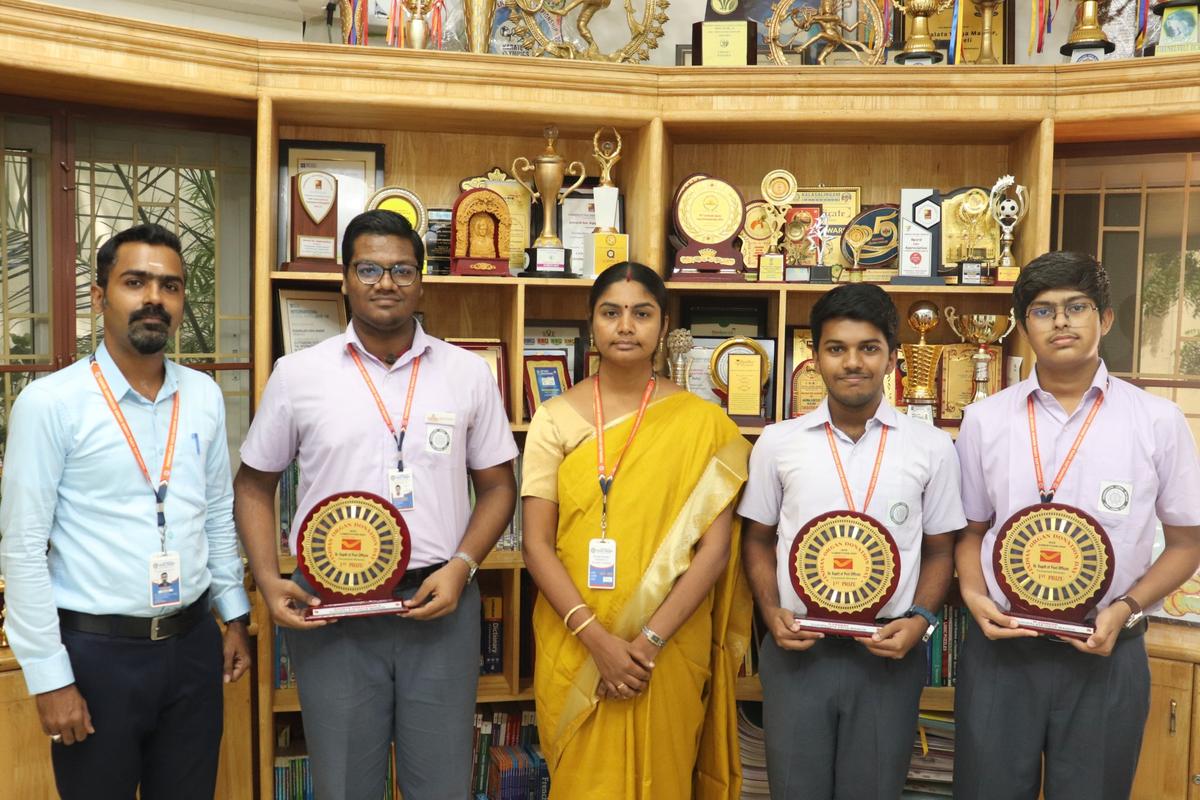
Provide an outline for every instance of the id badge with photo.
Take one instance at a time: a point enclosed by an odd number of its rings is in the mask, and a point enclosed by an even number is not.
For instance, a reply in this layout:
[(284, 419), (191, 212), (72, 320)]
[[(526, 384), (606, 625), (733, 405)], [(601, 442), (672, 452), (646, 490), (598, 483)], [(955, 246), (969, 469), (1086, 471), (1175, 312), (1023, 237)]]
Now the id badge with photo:
[(151, 558), (149, 564), (150, 605), (155, 608), (177, 606), (181, 604), (181, 559), (177, 552), (155, 553)]
[(412, 511), (415, 507), (413, 474), (410, 470), (388, 469), (387, 480), (389, 491), (389, 497), (397, 509), (401, 511)]
[(616, 541), (609, 538), (589, 540), (588, 569), (588, 588), (609, 590), (615, 588), (616, 550)]

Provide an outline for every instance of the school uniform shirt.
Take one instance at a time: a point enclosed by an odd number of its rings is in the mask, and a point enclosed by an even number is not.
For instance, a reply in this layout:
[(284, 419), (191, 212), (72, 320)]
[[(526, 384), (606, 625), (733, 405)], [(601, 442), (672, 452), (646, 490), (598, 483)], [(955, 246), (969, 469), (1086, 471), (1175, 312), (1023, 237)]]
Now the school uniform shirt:
[[(919, 574), (923, 536), (956, 532), (966, 525), (959, 490), (959, 469), (953, 443), (946, 432), (901, 414), (883, 400), (857, 443), (834, 426), (834, 437), (856, 508), (886, 526), (900, 550), (901, 576), (894, 595), (877, 615), (882, 618), (900, 617), (912, 606)], [(799, 418), (767, 425), (751, 452), (749, 477), (738, 511), (741, 516), (777, 528), (777, 576), (781, 606), (803, 616), (808, 612), (791, 583), (789, 557), (793, 542), (803, 526), (818, 515), (848, 509), (824, 425), (831, 422), (827, 399), (815, 410)], [(889, 431), (875, 491), (868, 508), (862, 508), (876, 460), (883, 428)]]
[(398, 466), (397, 444), (348, 348), (356, 350), (399, 434), (415, 359), (421, 358), (403, 450), (404, 468), (413, 473), (413, 510), (400, 511), (413, 538), (409, 570), (446, 561), (457, 551), (471, 513), (467, 472), (510, 462), (518, 453), (495, 377), (482, 357), (426, 334), (417, 322), (412, 347), (390, 366), (366, 352), (351, 322), (345, 333), (278, 360), (241, 450), (242, 462), (259, 471), (282, 472), (296, 458), (300, 475), (297, 510), (289, 536), (290, 551), (295, 554), (298, 531), (309, 511), (327, 497), (340, 492), (363, 491), (390, 498), (388, 472)]
[(1069, 415), (1054, 396), (1040, 388), (1035, 367), (1027, 379), (966, 408), (957, 444), (961, 466), (964, 507), (969, 520), (991, 523), (981, 547), (980, 558), (990, 597), (1005, 611), (1011, 606), (1000, 589), (992, 564), (993, 549), (1000, 529), (1015, 512), (1041, 502), (1036, 478), (1026, 400), (1032, 395), (1044, 481), (1049, 489), (1098, 396), (1103, 395), (1102, 403), (1053, 500), (1083, 510), (1098, 520), (1111, 540), (1115, 561), (1112, 583), (1097, 609), (1128, 592), (1147, 570), (1152, 559), (1157, 519), (1174, 526), (1200, 526), (1200, 461), (1183, 413), (1172, 403), (1110, 375), (1102, 361), (1084, 397)]

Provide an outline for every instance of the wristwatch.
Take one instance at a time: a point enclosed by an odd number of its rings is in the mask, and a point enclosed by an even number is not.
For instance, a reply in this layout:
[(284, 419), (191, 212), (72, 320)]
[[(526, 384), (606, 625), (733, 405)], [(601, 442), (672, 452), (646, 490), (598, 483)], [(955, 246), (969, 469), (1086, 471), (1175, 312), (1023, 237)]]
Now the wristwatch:
[(1138, 601), (1129, 595), (1125, 594), (1113, 601), (1116, 602), (1125, 602), (1131, 610), (1131, 614), (1123, 627), (1126, 629), (1130, 629), (1136, 626), (1144, 617), (1144, 610)]
[(940, 623), (939, 618), (931, 611), (923, 607), (914, 604), (903, 614), (904, 618), (911, 618), (915, 616), (921, 616), (927, 623), (927, 627), (922, 637), (922, 642), (928, 642)]
[(451, 557), (463, 560), (468, 566), (469, 570), (466, 582), (468, 584), (472, 581), (479, 567), (478, 563), (468, 554), (462, 551), (458, 551)]

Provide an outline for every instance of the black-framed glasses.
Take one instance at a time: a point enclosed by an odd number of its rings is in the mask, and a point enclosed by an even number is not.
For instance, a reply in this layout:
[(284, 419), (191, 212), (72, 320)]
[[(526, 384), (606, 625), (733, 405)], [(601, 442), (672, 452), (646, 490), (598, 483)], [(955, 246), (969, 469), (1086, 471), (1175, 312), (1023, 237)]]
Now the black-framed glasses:
[(1030, 306), (1026, 312), (1027, 319), (1032, 323), (1042, 326), (1049, 326), (1053, 325), (1060, 311), (1065, 315), (1069, 327), (1085, 319), (1098, 308), (1094, 303), (1082, 301), (1073, 301), (1062, 306), (1051, 304), (1041, 304)]
[(417, 279), (420, 273), (418, 269), (411, 265), (397, 263), (388, 268), (376, 263), (368, 261), (354, 263), (354, 269), (359, 281), (366, 285), (374, 285), (380, 282), (385, 272), (390, 272), (391, 281), (395, 285), (401, 287), (412, 285)]

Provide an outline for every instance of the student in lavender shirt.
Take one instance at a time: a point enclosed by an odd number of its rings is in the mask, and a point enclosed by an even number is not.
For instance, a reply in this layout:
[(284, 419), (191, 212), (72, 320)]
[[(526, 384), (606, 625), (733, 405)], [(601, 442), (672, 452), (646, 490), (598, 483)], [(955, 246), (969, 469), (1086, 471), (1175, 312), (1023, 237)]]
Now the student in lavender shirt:
[[(512, 518), (517, 492), (511, 462), (518, 454), (494, 375), (481, 357), (428, 335), (414, 317), (422, 294), (423, 244), (408, 222), (398, 214), (377, 209), (353, 218), (343, 236), (343, 288), (353, 320), (344, 334), (279, 359), (241, 450), (242, 464), (235, 481), (235, 516), (255, 577), (275, 624), (284, 627), (288, 652), (296, 673), (315, 793), (321, 800), (360, 800), (382, 796), (391, 743), (395, 742), (397, 783), (406, 798), (461, 798), (467, 796), (479, 665), (480, 597), (473, 573)], [(298, 572), (290, 581), (279, 576), (275, 525), (275, 486), (294, 457), (300, 470), (299, 501), (289, 545), (294, 554), (299, 523), (323, 499), (340, 492), (369, 492), (395, 502), (412, 535), (411, 559), (395, 595), (407, 602), (400, 614), (342, 619), (333, 624), (304, 619), (304, 609), (319, 602)], [(393, 491), (388, 472), (398, 468), (398, 435), (414, 379), (409, 425), (402, 439), (403, 464), (412, 477), (411, 486)], [(388, 426), (370, 388), (374, 386), (393, 424)], [(467, 480), (473, 482), (477, 502), (471, 509)]]
[[(1129, 797), (1149, 704), (1150, 677), (1144, 641), (1144, 611), (1156, 606), (1200, 568), (1200, 464), (1185, 418), (1174, 404), (1110, 375), (1099, 353), (1100, 341), (1114, 323), (1107, 275), (1096, 259), (1079, 253), (1049, 252), (1024, 267), (1012, 293), (1015, 315), (1038, 360), (1028, 379), (967, 407), (957, 444), (968, 525), (955, 550), (961, 596), (974, 617), (961, 658), (955, 710), (957, 724), (954, 796), (960, 800), (1002, 800), (1027, 798), (1106, 800)], [(1015, 513), (1042, 500), (1035, 471), (1029, 412), (1031, 399), (1045, 489), (1050, 489), (1094, 407), (1099, 406), (1052, 499), (1094, 516), (1110, 538), (1116, 562), (1112, 580), (1094, 618), (1095, 633), (1086, 640), (1048, 638), (1017, 626), (991, 564), (998, 529)], [(1151, 565), (1155, 528), (1161, 522), (1167, 547)]]

